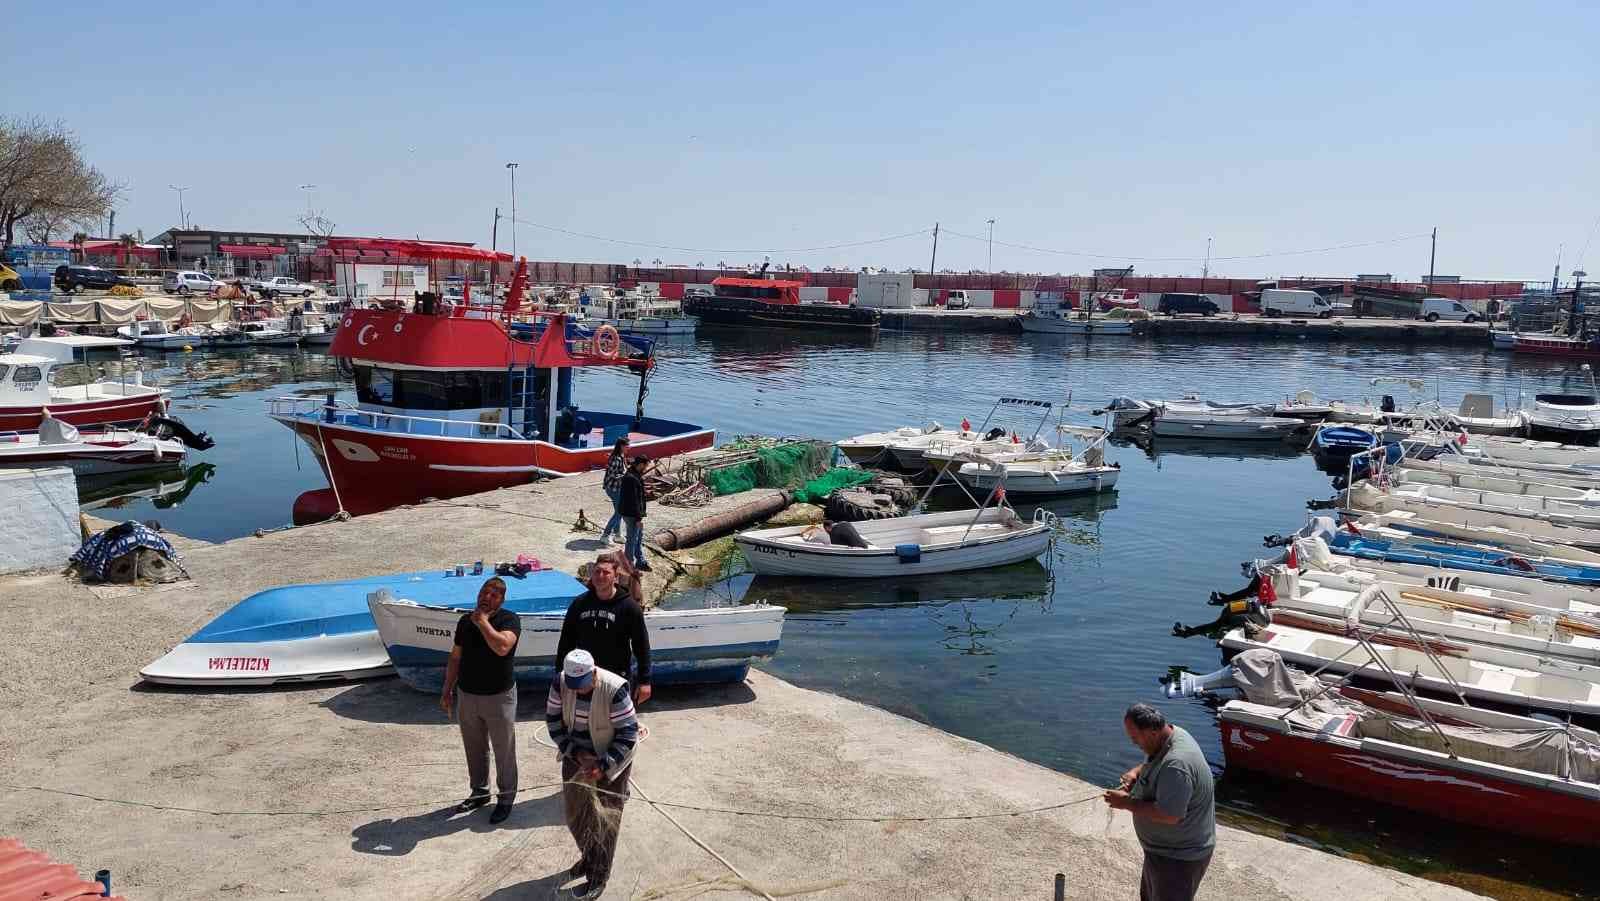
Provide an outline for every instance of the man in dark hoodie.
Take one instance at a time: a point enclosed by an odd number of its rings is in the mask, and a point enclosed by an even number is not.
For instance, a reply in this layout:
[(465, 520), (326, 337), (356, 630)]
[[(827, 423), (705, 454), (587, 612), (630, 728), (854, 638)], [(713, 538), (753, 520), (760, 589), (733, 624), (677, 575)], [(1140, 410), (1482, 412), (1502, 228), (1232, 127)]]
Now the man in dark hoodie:
[(556, 660), (565, 660), (571, 649), (580, 648), (590, 653), (598, 667), (624, 677), (633, 688), (634, 702), (640, 704), (652, 697), (649, 635), (642, 609), (626, 588), (618, 583), (616, 564), (606, 555), (590, 566), (590, 588), (572, 602), (566, 614), (558, 642)]
[(625, 550), (630, 563), (641, 572), (649, 572), (651, 568), (643, 555), (643, 520), (646, 514), (647, 504), (643, 479), (648, 463), (645, 457), (635, 457), (629, 463), (628, 470), (621, 482), (619, 499), (617, 507), (623, 518), (626, 530), (626, 541)]

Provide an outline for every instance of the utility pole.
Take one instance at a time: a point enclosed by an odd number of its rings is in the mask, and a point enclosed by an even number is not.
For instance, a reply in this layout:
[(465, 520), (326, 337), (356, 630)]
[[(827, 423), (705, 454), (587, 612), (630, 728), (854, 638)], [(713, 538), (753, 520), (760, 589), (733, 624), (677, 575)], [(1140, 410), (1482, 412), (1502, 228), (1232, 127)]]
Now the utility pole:
[(1437, 227), (1433, 227), (1431, 235), (1430, 262), (1427, 283), (1427, 290), (1430, 295), (1433, 293), (1433, 287), (1437, 240)]
[(1209, 259), (1211, 251), (1213, 238), (1208, 235), (1206, 248), (1205, 259), (1203, 263), (1201, 292), (1204, 293), (1205, 282), (1209, 274)]
[(106, 237), (110, 238), (115, 236), (114, 222), (116, 213), (114, 209), (109, 211)]
[(985, 273), (992, 276), (992, 265), (993, 232), (995, 221), (994, 217), (987, 220), (988, 228), (988, 255)]
[(169, 185), (169, 188), (177, 192), (180, 206), (180, 228), (186, 230), (188, 226), (186, 214), (184, 206), (183, 193), (190, 188), (187, 186)]
[(929, 285), (929, 306), (934, 306), (935, 279), (938, 235), (939, 231), (939, 224), (937, 221), (933, 232), (932, 253), (929, 272), (930, 276)]
[(510, 171), (511, 193), (511, 219), (512, 253), (514, 259), (517, 254), (516, 225), (516, 197), (515, 174), (519, 164), (515, 162), (508, 162), (505, 167)]
[(1551, 286), (1551, 296), (1554, 297), (1558, 293), (1560, 266), (1562, 254), (1564, 250), (1564, 245), (1558, 245), (1558, 253), (1555, 264), (1554, 269)]
[[(494, 215), (492, 229), (491, 247), (492, 253), (497, 253), (497, 240), (498, 222), (502, 218), (498, 206), (494, 207)], [(491, 273), (493, 273), (497, 261), (491, 261)], [(491, 281), (493, 280), (491, 275)]]

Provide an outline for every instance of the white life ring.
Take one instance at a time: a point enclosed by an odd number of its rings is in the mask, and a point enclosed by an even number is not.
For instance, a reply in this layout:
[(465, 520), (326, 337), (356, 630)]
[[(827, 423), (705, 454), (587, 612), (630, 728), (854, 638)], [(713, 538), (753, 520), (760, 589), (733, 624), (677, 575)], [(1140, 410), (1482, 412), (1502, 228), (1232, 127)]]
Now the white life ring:
[(613, 326), (606, 324), (596, 329), (594, 339), (594, 347), (597, 355), (606, 359), (616, 359), (621, 349), (620, 335)]

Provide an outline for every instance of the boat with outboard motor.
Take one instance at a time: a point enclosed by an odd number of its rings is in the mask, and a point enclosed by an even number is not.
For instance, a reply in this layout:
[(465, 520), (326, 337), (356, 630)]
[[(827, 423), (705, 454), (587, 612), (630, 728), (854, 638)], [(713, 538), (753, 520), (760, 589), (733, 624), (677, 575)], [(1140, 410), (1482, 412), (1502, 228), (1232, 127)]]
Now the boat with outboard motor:
[(943, 431), (943, 426), (936, 421), (925, 427), (906, 426), (886, 431), (863, 434), (840, 440), (834, 444), (843, 455), (853, 463), (863, 465), (884, 461), (889, 447), (892, 442), (920, 437)]
[(1311, 442), (1311, 451), (1318, 465), (1324, 468), (1341, 467), (1347, 464), (1352, 456), (1369, 451), (1377, 444), (1377, 437), (1373, 432), (1350, 425), (1323, 425), (1318, 428)]
[(1129, 336), (1133, 334), (1133, 321), (1128, 318), (1118, 317), (1096, 316), (1092, 307), (1088, 306), (1081, 310), (1064, 309), (1060, 295), (1043, 291), (1038, 296), (1033, 307), (1017, 318), (1022, 330), (1029, 333), (1062, 334), (1084, 336)]
[(1357, 516), (1377, 516), (1386, 524), (1440, 537), (1484, 536), (1474, 540), (1498, 544), (1491, 536), (1520, 535), (1537, 541), (1555, 543), (1591, 550), (1600, 550), (1600, 528), (1563, 524), (1507, 512), (1476, 509), (1393, 494), (1367, 482), (1359, 482), (1342, 496), (1344, 512)]
[[(415, 311), (376, 308), (348, 310), (329, 353), (349, 361), (356, 388), (357, 404), (295, 396), (271, 400), (268, 413), (304, 440), (329, 478), (330, 489), (305, 493), (295, 503), (295, 522), (313, 521), (342, 511), (359, 515), (432, 498), (449, 498), (528, 482), (538, 476), (558, 476), (603, 468), (616, 438), (630, 437), (630, 455), (659, 458), (711, 447), (715, 431), (700, 426), (644, 416), (643, 402), (655, 361), (653, 340), (641, 335), (623, 336), (608, 326), (583, 329), (561, 314), (534, 313), (519, 321), (527, 268), (522, 260), (503, 305), (447, 306), (436, 293), (424, 293)], [(639, 377), (638, 402), (631, 414), (578, 409), (574, 401), (574, 370), (585, 367), (619, 367)], [(458, 246), (383, 240), (412, 259), (425, 258), (510, 261), (509, 255)], [(374, 239), (331, 239), (334, 251), (371, 246)]]
[(1535, 395), (1533, 408), (1527, 414), (1529, 437), (1557, 440), (1568, 443), (1593, 446), (1600, 440), (1600, 399), (1593, 394), (1576, 394), (1549, 393)]
[(1509, 832), (1563, 844), (1600, 845), (1600, 735), (1583, 727), (1418, 696), (1393, 678), (1394, 691), (1375, 691), (1312, 676), (1286, 666), (1282, 657), (1264, 649), (1239, 653), (1226, 669), (1203, 676), (1179, 674), (1191, 697), (1236, 689), (1244, 699), (1224, 701), (1217, 713), (1227, 767), (1261, 772), (1499, 832)]
[(142, 431), (116, 428), (92, 432), (81, 432), (69, 423), (47, 416), (35, 433), (0, 433), (0, 469), (66, 466), (79, 476), (107, 475), (175, 465), (183, 461), (188, 449), (183, 442)]
[(142, 371), (135, 369), (130, 380), (125, 377), (116, 381), (101, 379), (71, 385), (67, 377), (75, 368), (86, 367), (93, 353), (114, 351), (133, 346), (131, 340), (82, 335), (64, 335), (48, 337), (31, 337), (21, 340), (13, 353), (0, 354), (0, 432), (18, 432), (38, 430), (46, 408), (55, 419), (80, 427), (136, 423), (164, 409), (167, 390), (144, 384)]
[(637, 288), (632, 290), (608, 289), (596, 296), (584, 291), (579, 297), (579, 304), (585, 309), (587, 326), (596, 328), (608, 324), (622, 334), (644, 334), (661, 336), (694, 334), (699, 323), (698, 318), (684, 314), (681, 300), (667, 298), (654, 291)]
[[(173, 685), (262, 685), (356, 679), (394, 674), (394, 668), (368, 605), (368, 595), (384, 590), (432, 606), (454, 610), (457, 618), (475, 606), (477, 595), (487, 575), (458, 576), (442, 568), (430, 571), (383, 575), (341, 581), (284, 586), (261, 591), (248, 596), (139, 672), (149, 682)], [(508, 577), (504, 608), (512, 612), (564, 610), (586, 587), (567, 574), (539, 569), (520, 578)]]
[(1247, 441), (1280, 441), (1288, 438), (1298, 430), (1306, 427), (1304, 422), (1294, 418), (1237, 414), (1179, 407), (1165, 406), (1156, 413), (1150, 432), (1161, 437)]
[[(975, 491), (991, 491), (1002, 485), (1008, 494), (1040, 497), (1102, 492), (1113, 490), (1121, 473), (1120, 464), (1106, 463), (1104, 447), (1110, 433), (1103, 429), (1059, 424), (1056, 428), (1058, 445), (1042, 454), (1022, 453), (990, 455), (975, 451), (957, 465), (955, 477)], [(1075, 452), (1064, 439), (1075, 439), (1080, 445)]]
[(1051, 545), (1054, 530), (1053, 517), (1040, 507), (1033, 520), (1025, 520), (1004, 504), (982, 509), (908, 515), (852, 524), (867, 546), (863, 548), (833, 544), (818, 526), (789, 526), (738, 533), (735, 540), (752, 571), (758, 574), (827, 578), (877, 578), (944, 573), (1001, 566), (1038, 557)]
[(1432, 520), (1413, 512), (1397, 510), (1385, 513), (1345, 512), (1344, 529), (1374, 538), (1432, 538), (1461, 544), (1502, 548), (1520, 555), (1540, 556), (1589, 564), (1600, 564), (1600, 530), (1555, 525), (1525, 518), (1507, 525), (1463, 524), (1444, 519)]
[[(644, 618), (650, 639), (652, 685), (669, 685), (743, 682), (752, 661), (773, 657), (780, 645), (785, 607), (754, 603), (746, 605), (647, 611)], [(420, 603), (384, 590), (369, 595), (368, 607), (396, 673), (412, 688), (439, 693), (453, 645), (453, 633), (462, 611), (452, 606)], [(568, 600), (554, 600), (541, 610), (524, 605), (515, 610), (522, 624), (512, 667), (517, 682), (542, 687), (552, 680), (558, 668), (556, 653)]]

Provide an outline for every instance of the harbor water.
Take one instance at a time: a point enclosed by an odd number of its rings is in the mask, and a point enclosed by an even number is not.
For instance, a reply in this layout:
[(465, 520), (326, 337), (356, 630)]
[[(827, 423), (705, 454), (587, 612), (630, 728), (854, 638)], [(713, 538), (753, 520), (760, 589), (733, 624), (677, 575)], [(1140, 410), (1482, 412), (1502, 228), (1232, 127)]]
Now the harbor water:
[[(1110, 784), (1139, 757), (1123, 733), (1119, 715), (1129, 702), (1159, 698), (1158, 678), (1177, 667), (1208, 673), (1222, 662), (1212, 640), (1174, 638), (1172, 624), (1211, 620), (1208, 593), (1243, 586), (1240, 563), (1265, 554), (1261, 537), (1303, 525), (1306, 500), (1331, 497), (1330, 480), (1293, 447), (1158, 441), (1148, 448), (1122, 444), (1107, 451), (1124, 469), (1115, 493), (1050, 503), (1066, 528), (1050, 559), (986, 572), (868, 582), (776, 580), (739, 575), (668, 602), (764, 600), (789, 607), (782, 652), (765, 667), (787, 680), (868, 702), (1094, 782)], [(904, 424), (981, 422), (999, 396), (1070, 402), (1069, 421), (1093, 424), (1092, 409), (1118, 395), (1159, 399), (1193, 393), (1217, 400), (1281, 400), (1305, 388), (1325, 398), (1439, 399), (1452, 409), (1467, 391), (1493, 394), (1500, 404), (1562, 385), (1588, 387), (1588, 374), (1560, 362), (1516, 360), (1486, 348), (1372, 349), (1337, 343), (1229, 343), (1010, 335), (883, 334), (873, 340), (709, 331), (696, 338), (662, 343), (646, 406), (651, 415), (714, 426), (722, 440), (748, 433), (839, 438)], [(352, 397), (328, 356), (307, 352), (213, 351), (145, 358), (174, 395), (173, 412), (218, 440), (216, 448), (192, 457), (189, 473), (168, 473), (138, 496), (90, 502), (97, 516), (158, 520), (170, 531), (218, 541), (288, 524), (294, 497), (327, 484), (314, 459), (264, 413), (268, 398), (293, 393)], [(1229, 821), (1506, 898), (1596, 897), (1595, 880), (1568, 854), (1343, 797), (1226, 772), (1218, 796)], [(575, 394), (580, 408), (631, 410), (638, 382), (622, 373), (579, 371)], [(1220, 773), (1224, 756), (1208, 708), (1194, 701), (1160, 701), (1167, 714), (1195, 735)], [(1005, 413), (999, 424), (1032, 432), (1040, 413)], [(1377, 377), (1423, 378), (1425, 388), (1416, 398), (1405, 385), (1371, 383)]]

